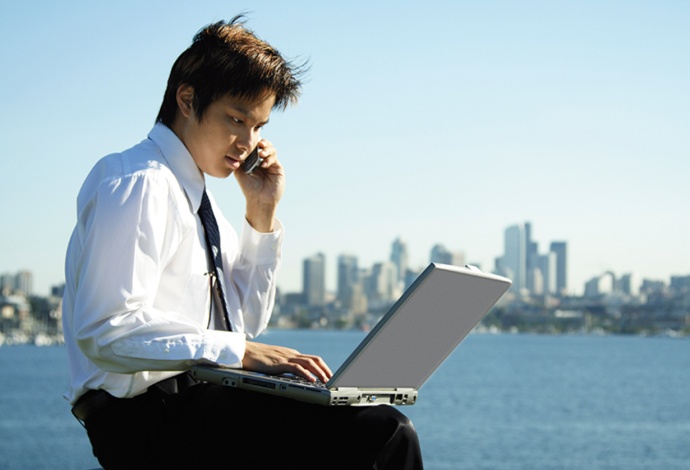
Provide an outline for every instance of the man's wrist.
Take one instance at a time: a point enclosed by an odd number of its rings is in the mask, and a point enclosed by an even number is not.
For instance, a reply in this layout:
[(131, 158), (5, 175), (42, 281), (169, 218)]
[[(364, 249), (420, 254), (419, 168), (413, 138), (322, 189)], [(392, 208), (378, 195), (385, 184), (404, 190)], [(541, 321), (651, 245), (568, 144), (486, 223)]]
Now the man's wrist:
[(246, 221), (257, 231), (263, 233), (269, 233), (275, 231), (275, 216), (277, 207), (274, 205), (248, 204), (246, 210)]

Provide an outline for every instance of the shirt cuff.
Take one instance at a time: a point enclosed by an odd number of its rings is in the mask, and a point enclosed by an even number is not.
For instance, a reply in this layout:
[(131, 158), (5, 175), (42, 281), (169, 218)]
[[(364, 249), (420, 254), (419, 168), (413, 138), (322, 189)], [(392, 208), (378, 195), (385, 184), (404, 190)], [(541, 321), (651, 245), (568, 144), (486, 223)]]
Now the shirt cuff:
[(284, 229), (282, 223), (276, 218), (274, 232), (264, 233), (256, 231), (245, 219), (242, 234), (240, 241), (240, 251), (243, 257), (255, 264), (269, 264), (274, 263), (276, 259), (280, 259), (282, 255), (282, 244)]
[(208, 330), (204, 333), (211, 345), (223, 345), (218, 348), (213, 348), (205, 354), (205, 359), (221, 366), (232, 368), (242, 368), (242, 360), (244, 356), (246, 348), (246, 340), (245, 335), (241, 333), (216, 330)]

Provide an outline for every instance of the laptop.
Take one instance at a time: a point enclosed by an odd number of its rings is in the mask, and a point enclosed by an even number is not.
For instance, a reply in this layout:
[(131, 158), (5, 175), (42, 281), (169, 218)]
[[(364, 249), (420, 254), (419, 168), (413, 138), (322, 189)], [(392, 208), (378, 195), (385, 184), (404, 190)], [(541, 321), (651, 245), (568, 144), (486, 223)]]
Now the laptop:
[(419, 389), (501, 297), (511, 285), (510, 279), (492, 274), (484, 273), (474, 266), (461, 267), (432, 263), (419, 276), (355, 349), (326, 384), (315, 384), (294, 376), (272, 376), (250, 371), (225, 368), (209, 365), (195, 365), (191, 370), (193, 377), (199, 380), (329, 406), (360, 405), (412, 405), (417, 401)]

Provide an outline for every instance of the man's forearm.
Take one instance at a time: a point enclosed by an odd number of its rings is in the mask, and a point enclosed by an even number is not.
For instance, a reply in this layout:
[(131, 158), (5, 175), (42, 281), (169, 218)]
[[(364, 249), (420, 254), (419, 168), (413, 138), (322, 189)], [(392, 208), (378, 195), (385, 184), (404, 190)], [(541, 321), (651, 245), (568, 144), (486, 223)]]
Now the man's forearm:
[(272, 204), (264, 204), (248, 201), (246, 207), (246, 218), (249, 224), (257, 231), (263, 233), (269, 233), (275, 231), (275, 218), (277, 210), (277, 206)]

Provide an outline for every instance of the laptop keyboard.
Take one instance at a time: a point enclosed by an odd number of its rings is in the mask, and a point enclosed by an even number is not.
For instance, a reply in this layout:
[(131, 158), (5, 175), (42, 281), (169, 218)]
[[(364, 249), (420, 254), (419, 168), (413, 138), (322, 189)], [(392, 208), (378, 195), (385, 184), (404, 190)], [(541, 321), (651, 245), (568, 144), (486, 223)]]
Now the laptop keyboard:
[(279, 376), (282, 381), (286, 381), (294, 384), (319, 388), (326, 388), (326, 385), (318, 379), (314, 382), (311, 382), (301, 377), (291, 374), (285, 374), (280, 376)]

